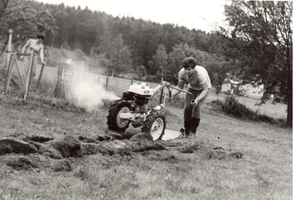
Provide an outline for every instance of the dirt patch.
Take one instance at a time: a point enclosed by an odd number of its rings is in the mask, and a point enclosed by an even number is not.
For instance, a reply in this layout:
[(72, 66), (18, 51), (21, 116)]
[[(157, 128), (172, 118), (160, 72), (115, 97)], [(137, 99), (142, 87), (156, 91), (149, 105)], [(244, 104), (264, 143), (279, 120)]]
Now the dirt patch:
[(61, 153), (62, 157), (66, 158), (71, 157), (76, 157), (80, 155), (79, 151), (81, 148), (81, 142), (77, 139), (71, 136), (66, 136), (65, 138), (58, 141), (53, 141), (49, 143), (49, 146), (51, 146), (55, 149), (59, 151)]
[(32, 135), (34, 136), (27, 136), (23, 139), (26, 141), (33, 141), (42, 143), (47, 142), (54, 139), (55, 138), (43, 136), (36, 136)]
[(13, 138), (4, 138), (0, 139), (0, 155), (3, 155), (9, 153), (20, 153), (24, 154), (37, 153), (38, 151), (36, 147), (27, 142)]
[(58, 172), (63, 171), (71, 171), (74, 167), (73, 163), (82, 163), (81, 160), (87, 156), (95, 155), (95, 160), (98, 164), (107, 165), (110, 163), (118, 163), (124, 158), (128, 159), (129, 157), (134, 158), (138, 155), (146, 157), (151, 160), (155, 160), (175, 162), (186, 159), (190, 159), (190, 155), (194, 155), (207, 160), (212, 159), (243, 158), (243, 154), (239, 152), (226, 153), (223, 148), (206, 146), (204, 143), (194, 140), (184, 139), (176, 139), (165, 141), (152, 141), (150, 136), (139, 133), (129, 138), (128, 134), (126, 137), (130, 139), (125, 139), (125, 136), (113, 133), (105, 132), (105, 135), (93, 137), (79, 136), (75, 137), (71, 136), (67, 136), (57, 139), (46, 137), (36, 136), (24, 137), (24, 139), (14, 138), (4, 138), (0, 139), (0, 151), (2, 156), (0, 156), (0, 162), (16, 170), (47, 169)]

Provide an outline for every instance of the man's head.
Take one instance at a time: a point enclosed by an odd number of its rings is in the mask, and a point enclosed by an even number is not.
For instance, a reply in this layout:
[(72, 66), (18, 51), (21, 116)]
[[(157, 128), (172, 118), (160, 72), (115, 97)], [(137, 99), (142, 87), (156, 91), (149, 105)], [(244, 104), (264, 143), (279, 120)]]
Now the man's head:
[(41, 42), (43, 42), (45, 40), (45, 36), (40, 34), (38, 36), (37, 34), (37, 39)]
[(196, 66), (196, 60), (192, 57), (189, 57), (185, 58), (182, 62), (182, 66), (185, 70), (187, 75), (190, 77), (193, 75), (194, 69)]
[(192, 57), (189, 57), (185, 58), (182, 62), (182, 67), (186, 69), (189, 68), (190, 68), (194, 69), (196, 65), (196, 60)]

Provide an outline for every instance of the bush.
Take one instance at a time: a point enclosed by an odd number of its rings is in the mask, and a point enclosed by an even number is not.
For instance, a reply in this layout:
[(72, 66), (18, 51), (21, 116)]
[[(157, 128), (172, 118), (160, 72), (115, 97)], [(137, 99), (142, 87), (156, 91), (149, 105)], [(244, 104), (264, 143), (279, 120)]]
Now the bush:
[(226, 113), (234, 116), (235, 117), (244, 119), (256, 117), (255, 116), (256, 113), (242, 104), (238, 102), (235, 98), (236, 97), (230, 96), (226, 96), (226, 97), (223, 103), (222, 104), (222, 110)]
[(262, 115), (248, 108), (244, 105), (240, 103), (236, 100), (234, 96), (226, 96), (226, 98), (222, 101), (218, 100), (210, 102), (212, 103), (222, 110), (225, 113), (234, 117), (241, 119), (257, 121), (260, 121), (274, 123), (275, 121), (274, 119), (265, 115)]

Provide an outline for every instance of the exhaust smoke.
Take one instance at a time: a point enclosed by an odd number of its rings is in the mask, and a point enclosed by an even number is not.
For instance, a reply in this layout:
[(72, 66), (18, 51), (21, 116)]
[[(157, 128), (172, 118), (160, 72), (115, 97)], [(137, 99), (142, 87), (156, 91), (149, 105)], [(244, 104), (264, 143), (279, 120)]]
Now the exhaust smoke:
[(72, 77), (72, 80), (68, 82), (68, 90), (69, 94), (66, 98), (73, 103), (77, 107), (83, 108), (87, 111), (90, 112), (98, 109), (99, 106), (103, 106), (104, 102), (107, 101), (114, 101), (120, 99), (119, 97), (112, 92), (108, 91), (105, 89), (103, 84), (89, 74), (83, 75), (77, 72), (75, 72)]

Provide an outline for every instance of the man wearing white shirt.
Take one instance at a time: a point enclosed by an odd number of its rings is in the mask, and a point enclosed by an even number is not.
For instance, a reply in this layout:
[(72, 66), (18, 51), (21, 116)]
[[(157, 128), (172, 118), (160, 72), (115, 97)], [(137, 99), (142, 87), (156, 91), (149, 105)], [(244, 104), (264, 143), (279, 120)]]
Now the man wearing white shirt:
[[(183, 60), (182, 64), (182, 68), (179, 72), (178, 78), (179, 80), (177, 88), (181, 90), (184, 88), (184, 83), (188, 83), (188, 92), (193, 94), (194, 99), (192, 99), (192, 95), (187, 93), (186, 96), (184, 112), (184, 120), (185, 136), (189, 138), (189, 135), (195, 135), (200, 122), (201, 116), (201, 108), (209, 93), (211, 86), (211, 82), (207, 70), (203, 67), (196, 64), (196, 60), (192, 57), (188, 57)], [(181, 92), (178, 90), (172, 90), (172, 96), (179, 94)]]

